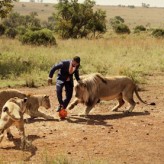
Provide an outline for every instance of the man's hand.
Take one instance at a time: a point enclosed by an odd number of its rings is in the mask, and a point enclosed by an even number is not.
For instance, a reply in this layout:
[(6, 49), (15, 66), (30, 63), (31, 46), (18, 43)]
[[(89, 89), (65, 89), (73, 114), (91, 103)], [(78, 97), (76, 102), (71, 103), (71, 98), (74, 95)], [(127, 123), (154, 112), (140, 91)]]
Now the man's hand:
[(48, 78), (48, 85), (52, 85), (52, 78)]

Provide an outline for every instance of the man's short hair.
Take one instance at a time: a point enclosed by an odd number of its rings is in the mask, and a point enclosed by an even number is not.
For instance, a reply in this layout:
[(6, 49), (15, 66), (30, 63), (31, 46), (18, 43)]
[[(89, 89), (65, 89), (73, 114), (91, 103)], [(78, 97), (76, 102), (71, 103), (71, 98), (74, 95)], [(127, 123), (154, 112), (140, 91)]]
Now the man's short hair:
[(75, 56), (73, 59), (76, 63), (80, 64), (80, 57), (79, 56)]

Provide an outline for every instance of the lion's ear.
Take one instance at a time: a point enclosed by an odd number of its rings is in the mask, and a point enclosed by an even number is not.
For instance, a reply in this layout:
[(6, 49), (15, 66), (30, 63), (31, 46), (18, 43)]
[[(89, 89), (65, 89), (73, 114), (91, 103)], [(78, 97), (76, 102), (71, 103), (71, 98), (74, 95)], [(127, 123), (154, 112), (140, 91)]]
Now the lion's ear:
[(24, 102), (25, 103), (26, 103), (28, 99), (26, 96), (23, 100)]
[(48, 95), (44, 95), (44, 98), (49, 98), (49, 96)]

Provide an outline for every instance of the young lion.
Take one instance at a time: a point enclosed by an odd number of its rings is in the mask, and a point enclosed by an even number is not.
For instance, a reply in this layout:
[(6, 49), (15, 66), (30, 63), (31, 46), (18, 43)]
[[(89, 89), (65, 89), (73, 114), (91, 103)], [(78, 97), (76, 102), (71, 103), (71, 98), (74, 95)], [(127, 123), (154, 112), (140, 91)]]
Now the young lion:
[(39, 111), (38, 110), (40, 106), (42, 106), (46, 108), (47, 109), (49, 109), (51, 107), (50, 102), (49, 96), (45, 95), (28, 95), (17, 90), (13, 89), (7, 89), (9, 90), (0, 91), (0, 113), (1, 115), (1, 111), (3, 106), (6, 102), (8, 100), (11, 98), (16, 97), (23, 98), (28, 97), (27, 106), (26, 104), (26, 109), (25, 113), (26, 113), (31, 116), (31, 118), (39, 117), (43, 117), (45, 119), (53, 119), (53, 117), (47, 115)]
[(24, 124), (23, 115), (25, 111), (25, 106), (27, 102), (27, 98), (21, 99), (17, 97), (15, 97), (10, 99), (5, 103), (5, 104), (2, 109), (2, 112), (0, 120), (0, 142), (1, 142), (4, 136), (4, 132), (7, 128), (8, 130), (11, 125), (14, 125), (19, 129), (21, 138), (21, 148), (24, 149), (27, 145), (27, 143), (29, 143), (26, 139), (25, 135)]

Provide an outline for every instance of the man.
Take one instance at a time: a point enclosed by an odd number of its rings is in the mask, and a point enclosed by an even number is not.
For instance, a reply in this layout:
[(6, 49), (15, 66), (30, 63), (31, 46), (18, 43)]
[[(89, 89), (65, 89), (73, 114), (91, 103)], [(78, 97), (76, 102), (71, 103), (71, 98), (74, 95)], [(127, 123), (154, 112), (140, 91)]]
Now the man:
[[(71, 60), (66, 60), (62, 61), (58, 64), (54, 65), (51, 69), (49, 75), (48, 83), (49, 85), (52, 84), (52, 80), (54, 72), (57, 70), (59, 70), (59, 71), (56, 82), (56, 88), (57, 96), (59, 104), (58, 109), (57, 107), (57, 112), (58, 112), (62, 109), (66, 109), (72, 97), (73, 89), (73, 74), (74, 74), (77, 81), (79, 81), (80, 80), (79, 75), (80, 57), (76, 56)], [(62, 93), (63, 87), (65, 87), (66, 97), (63, 101)]]

